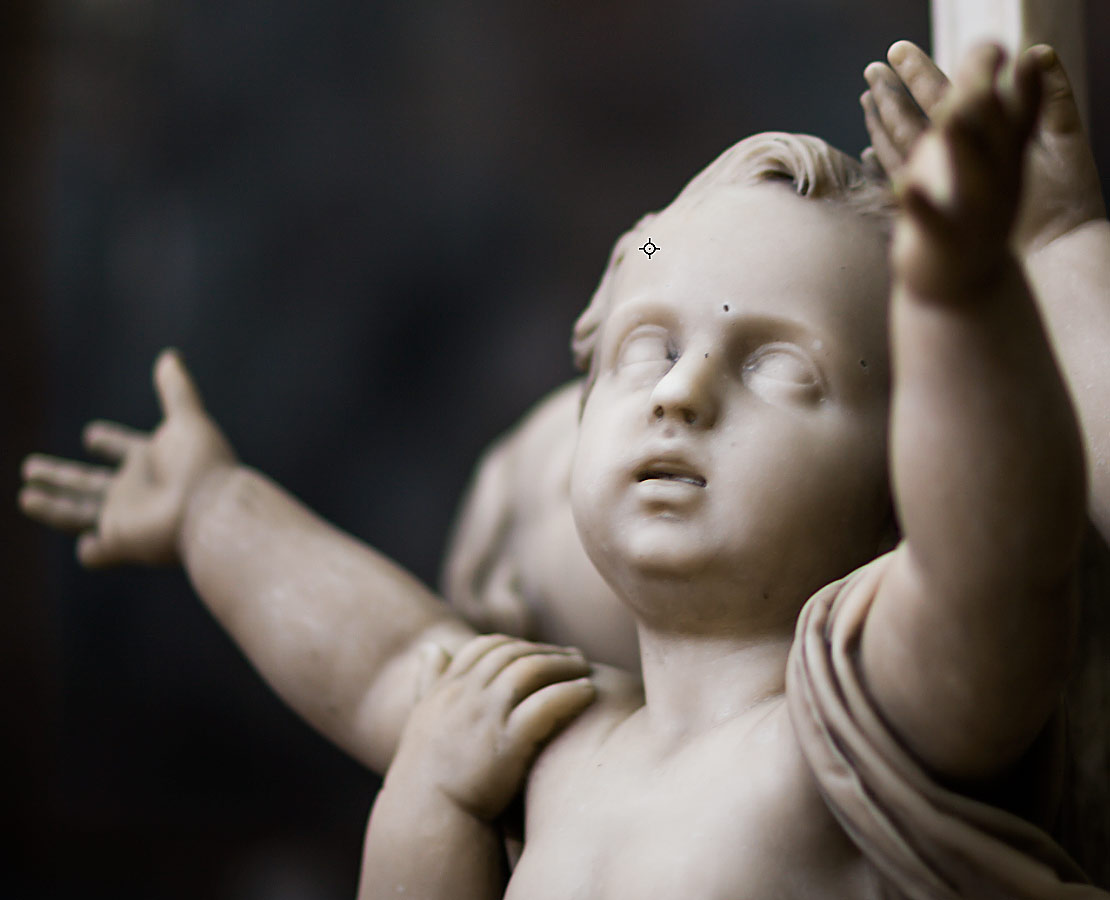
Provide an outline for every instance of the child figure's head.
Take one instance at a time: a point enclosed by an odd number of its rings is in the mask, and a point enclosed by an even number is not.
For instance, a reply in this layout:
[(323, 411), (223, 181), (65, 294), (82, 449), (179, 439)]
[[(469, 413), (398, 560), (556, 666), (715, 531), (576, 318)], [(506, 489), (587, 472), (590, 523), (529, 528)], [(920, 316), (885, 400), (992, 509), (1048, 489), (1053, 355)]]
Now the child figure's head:
[[(700, 173), (665, 211), (646, 218), (619, 241), (598, 291), (576, 326), (575, 349), (589, 379), (572, 482), (572, 502), (582, 541), (599, 569), (649, 626), (715, 633), (734, 628), (789, 629), (806, 596), (876, 555), (891, 518), (885, 447), (890, 389), (885, 306), (889, 287), (887, 255), (893, 200), (884, 183), (866, 176), (857, 163), (815, 138), (768, 133), (742, 141)], [(637, 249), (650, 240), (659, 248), (650, 256)]]

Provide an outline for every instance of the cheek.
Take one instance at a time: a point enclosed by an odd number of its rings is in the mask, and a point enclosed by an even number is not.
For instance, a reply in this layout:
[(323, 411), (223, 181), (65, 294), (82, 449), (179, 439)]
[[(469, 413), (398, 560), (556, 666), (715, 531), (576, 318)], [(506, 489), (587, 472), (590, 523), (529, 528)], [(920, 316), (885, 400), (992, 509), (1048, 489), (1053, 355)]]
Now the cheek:
[(575, 521), (580, 531), (592, 527), (596, 519), (598, 507), (603, 501), (609, 468), (607, 451), (612, 443), (604, 417), (586, 413), (581, 421), (571, 469), (570, 489), (572, 509)]
[(856, 513), (866, 516), (867, 510), (881, 505), (888, 491), (886, 452), (883, 433), (851, 426), (855, 423), (815, 423), (809, 426), (768, 430), (761, 435), (741, 429), (730, 435), (724, 447), (729, 457), (724, 466), (738, 483), (735, 490), (762, 499), (761, 515), (808, 520), (819, 519), (827, 524), (846, 522)]
[(848, 538), (852, 535), (871, 535), (884, 517), (889, 504), (889, 492), (885, 443), (879, 434), (871, 442), (862, 442), (857, 432), (839, 446), (836, 452), (814, 454), (809, 466), (808, 493), (813, 499), (812, 516), (821, 526)]
[(571, 474), (570, 493), (571, 510), (575, 528), (583, 548), (593, 564), (599, 571), (603, 571), (604, 557), (607, 551), (609, 528), (605, 515), (611, 504), (607, 502), (603, 489), (603, 480), (599, 477), (596, 467), (589, 465), (590, 459), (580, 460), (580, 453), (588, 453), (588, 449), (580, 447), (576, 454)]

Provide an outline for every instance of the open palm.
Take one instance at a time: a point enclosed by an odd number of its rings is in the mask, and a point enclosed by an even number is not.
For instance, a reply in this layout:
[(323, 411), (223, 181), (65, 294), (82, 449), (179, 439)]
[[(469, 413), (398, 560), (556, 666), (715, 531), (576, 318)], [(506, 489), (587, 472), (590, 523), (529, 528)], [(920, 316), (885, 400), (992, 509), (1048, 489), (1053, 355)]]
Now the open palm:
[(235, 463), (234, 452), (206, 411), (196, 388), (176, 351), (168, 350), (160, 355), (154, 367), (154, 381), (164, 419), (152, 433), (142, 433), (116, 423), (97, 421), (86, 427), (83, 438), (88, 450), (115, 465), (98, 466), (36, 454), (27, 458), (23, 467), (24, 486), (20, 494), (20, 505), (27, 515), (51, 527), (80, 534), (77, 550), (80, 561), (89, 568), (127, 563), (168, 564), (178, 561), (178, 537), (189, 499), (204, 478)]

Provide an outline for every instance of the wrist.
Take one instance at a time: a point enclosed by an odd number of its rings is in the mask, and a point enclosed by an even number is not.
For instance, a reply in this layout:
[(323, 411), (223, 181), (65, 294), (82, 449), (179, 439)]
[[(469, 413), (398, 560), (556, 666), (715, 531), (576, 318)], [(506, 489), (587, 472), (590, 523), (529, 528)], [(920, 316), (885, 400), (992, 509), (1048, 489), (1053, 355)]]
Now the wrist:
[(192, 482), (182, 505), (182, 512), (175, 541), (178, 557), (183, 563), (187, 562), (190, 552), (202, 538), (205, 521), (209, 518), (211, 511), (219, 506), (222, 498), (234, 488), (242, 469), (237, 463), (230, 461), (212, 464)]
[(512, 800), (519, 788), (517, 780), (501, 780), (494, 771), (487, 770), (467, 776), (459, 774), (468, 770), (458, 768), (458, 761), (446, 762), (439, 754), (425, 754), (416, 746), (406, 747), (404, 739), (386, 774), (382, 787), (402, 792), (409, 802), (428, 810), (435, 809), (446, 815), (447, 809), (481, 824), (491, 824), (498, 819)]
[(403, 758), (395, 758), (384, 778), (377, 803), (383, 802), (395, 808), (404, 807), (410, 816), (433, 817), (442, 821), (467, 822), (482, 825), (488, 824), (488, 820), (446, 788), (436, 776), (435, 771), (426, 766), (408, 766)]
[(981, 307), (992, 296), (1006, 289), (1020, 273), (1017, 257), (1004, 242), (992, 247), (982, 246), (962, 259), (955, 260), (947, 256), (923, 254), (908, 262), (899, 259), (903, 247), (900, 234), (896, 239), (893, 255), (894, 273), (893, 294), (921, 304), (956, 309)]
[(1030, 241), (1022, 250), (1020, 255), (1024, 265), (1030, 272), (1043, 268), (1051, 268), (1062, 262), (1069, 264), (1076, 259), (1082, 259), (1086, 253), (1097, 253), (1104, 254), (1110, 241), (1110, 223), (1105, 216), (1088, 219), (1072, 228), (1042, 241)]

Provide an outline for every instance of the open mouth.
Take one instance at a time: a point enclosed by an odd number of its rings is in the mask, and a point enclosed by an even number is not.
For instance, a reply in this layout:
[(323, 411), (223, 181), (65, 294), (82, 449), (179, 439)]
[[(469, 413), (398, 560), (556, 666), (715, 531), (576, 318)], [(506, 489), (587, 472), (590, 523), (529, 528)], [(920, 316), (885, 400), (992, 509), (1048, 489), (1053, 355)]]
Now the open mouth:
[(636, 479), (638, 483), (654, 480), (662, 480), (679, 482), (702, 488), (706, 487), (706, 480), (701, 476), (652, 468), (644, 470), (638, 474)]

